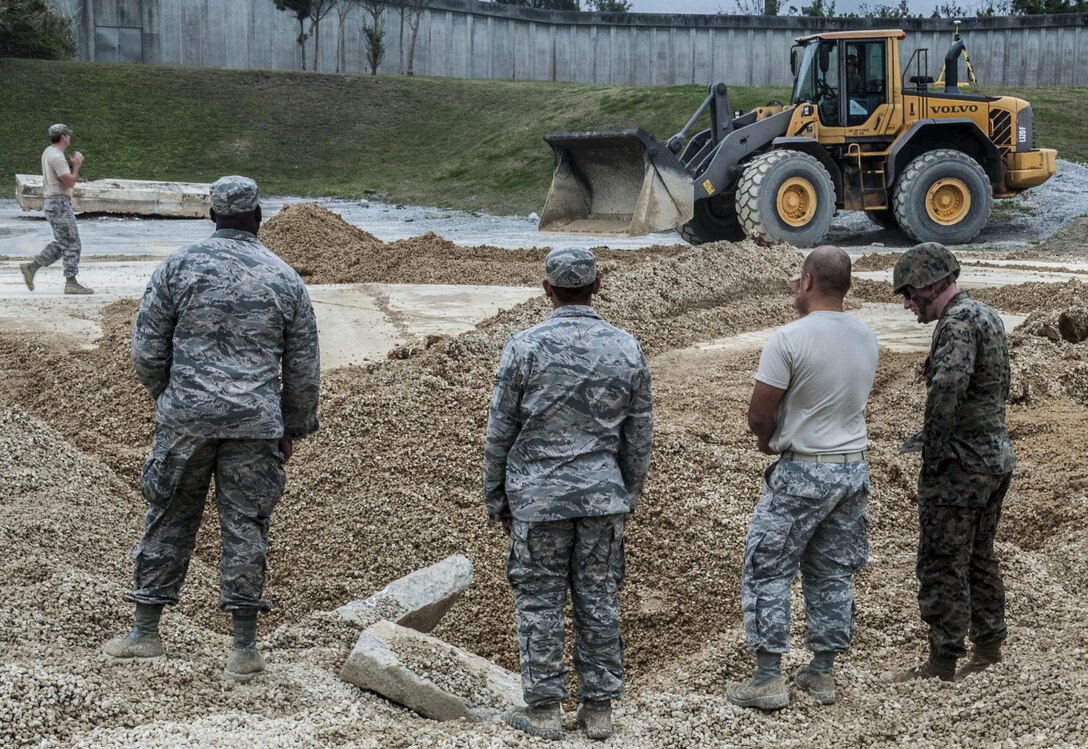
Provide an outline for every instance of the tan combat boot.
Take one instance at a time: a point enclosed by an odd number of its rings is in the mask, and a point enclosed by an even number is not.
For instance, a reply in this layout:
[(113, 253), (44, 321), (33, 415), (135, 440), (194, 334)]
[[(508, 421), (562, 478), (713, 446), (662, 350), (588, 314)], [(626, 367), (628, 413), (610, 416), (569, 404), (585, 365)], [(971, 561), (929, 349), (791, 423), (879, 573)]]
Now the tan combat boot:
[(30, 262), (21, 264), (19, 267), (26, 285), (31, 292), (35, 289), (33, 280), (37, 270), (40, 267), (36, 260), (31, 260)]
[(834, 704), (837, 699), (836, 689), (833, 676), (829, 673), (816, 673), (809, 670), (808, 666), (803, 666), (796, 673), (794, 679), (795, 684), (803, 691), (807, 693), (821, 704), (827, 705)]
[(64, 290), (64, 294), (81, 295), (89, 295), (94, 293), (93, 289), (84, 286), (79, 283), (76, 277), (66, 278)]
[(561, 708), (559, 702), (535, 707), (518, 708), (503, 715), (503, 720), (509, 725), (533, 736), (551, 740), (562, 738)]
[(759, 683), (755, 679), (747, 684), (736, 682), (729, 684), (725, 691), (727, 699), (732, 703), (744, 707), (748, 707), (766, 710), (774, 710), (786, 707), (789, 703), (789, 695), (786, 680), (783, 676), (779, 675)]
[(969, 676), (980, 672), (1002, 660), (1001, 651), (1002, 640), (982, 644), (976, 644), (970, 660), (956, 672), (955, 679), (959, 681)]
[(134, 630), (125, 636), (112, 639), (105, 643), (103, 647), (103, 654), (109, 659), (119, 662), (134, 662), (155, 661), (165, 659), (165, 651), (158, 633), (146, 634)]
[(586, 700), (580, 707), (576, 716), (577, 722), (585, 731), (588, 738), (596, 740), (608, 739), (612, 734), (612, 715), (611, 702), (607, 700), (600, 701)]
[(232, 648), (231, 652), (224, 669), (224, 675), (239, 683), (247, 683), (253, 679), (265, 669), (265, 662), (263, 657), (255, 647), (244, 649)]
[(956, 672), (955, 665), (956, 661), (954, 657), (939, 656), (931, 653), (927, 662), (903, 671), (887, 672), (883, 673), (880, 678), (886, 683), (902, 683), (919, 680), (938, 678), (943, 681), (950, 682), (954, 680)]

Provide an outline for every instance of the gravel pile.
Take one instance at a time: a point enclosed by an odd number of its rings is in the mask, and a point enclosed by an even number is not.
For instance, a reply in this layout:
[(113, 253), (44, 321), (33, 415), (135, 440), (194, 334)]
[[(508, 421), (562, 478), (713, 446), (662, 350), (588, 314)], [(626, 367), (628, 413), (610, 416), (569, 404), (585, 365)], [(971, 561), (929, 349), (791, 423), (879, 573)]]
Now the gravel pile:
[[(0, 334), (0, 401), (20, 407), (0, 415), (0, 541), (7, 552), (0, 561), (0, 745), (47, 747), (221, 746), (450, 747), (550, 746), (495, 724), (431, 723), (342, 682), (335, 676), (359, 632), (323, 611), (371, 594), (390, 580), (456, 552), (473, 560), (476, 581), (434, 634), (516, 670), (512, 599), (503, 574), (505, 538), (486, 523), (480, 500), (480, 468), (488, 399), (500, 348), (510, 333), (546, 317), (543, 299), (504, 312), (459, 337), (432, 340), (382, 364), (336, 370), (325, 379), (319, 434), (301, 444), (290, 466), (288, 490), (273, 520), (269, 594), (279, 608), (261, 624), (270, 670), (250, 686), (236, 687), (219, 676), (229, 642), (225, 617), (217, 612), (215, 520), (206, 520), (181, 606), (164, 616), (164, 636), (173, 658), (147, 667), (109, 667), (97, 658), (101, 642), (129, 625), (131, 610), (119, 600), (130, 573), (127, 555), (139, 532), (144, 504), (131, 488), (150, 439), (151, 407), (126, 365), (133, 302), (111, 306), (98, 350), (73, 354), (46, 341)], [(623, 609), (629, 673), (629, 695), (617, 711), (617, 747), (769, 746), (1070, 747), (1085, 745), (1088, 653), (1082, 631), (1088, 608), (1088, 475), (1081, 454), (1088, 388), (1072, 379), (1058, 391), (1036, 389), (1009, 410), (1019, 463), (998, 541), (1009, 584), (1009, 661), (962, 684), (881, 685), (879, 671), (911, 665), (924, 654), (924, 627), (917, 617), (914, 575), (916, 455), (899, 456), (897, 448), (920, 424), (925, 394), (918, 374), (922, 355), (883, 352), (869, 411), (874, 496), (870, 506), (872, 561), (859, 576), (855, 647), (839, 664), (840, 704), (823, 708), (797, 692), (789, 709), (770, 716), (733, 707), (721, 695), (725, 683), (749, 675), (752, 658), (744, 652), (737, 580), (747, 526), (767, 459), (755, 450), (744, 420), (758, 351), (680, 349), (694, 343), (782, 323), (794, 317), (785, 282), (800, 266), (798, 253), (741, 242), (645, 256), (609, 269), (599, 307), (604, 318), (637, 334), (652, 359), (658, 427), (650, 482), (630, 527)], [(1027, 323), (1011, 335), (1018, 378), (1035, 366), (1044, 378), (1079, 366), (1087, 347), (1033, 335)], [(804, 618), (797, 594), (793, 614), (797, 647)], [(1039, 319), (1070, 306), (1050, 299)], [(802, 651), (787, 656), (788, 670), (805, 661)], [(457, 679), (430, 660), (434, 678)], [(569, 745), (592, 746), (576, 731)], [(423, 254), (417, 265), (441, 262)]]
[[(339, 215), (314, 203), (287, 205), (260, 229), (260, 237), (265, 244), (295, 268), (308, 283), (357, 283), (368, 282), (432, 284), (466, 284), (539, 286), (542, 276), (542, 264), (549, 248), (536, 248), (513, 250), (487, 245), (468, 247), (460, 246), (431, 232), (419, 236), (386, 243), (347, 222)], [(682, 244), (668, 246), (655, 246), (636, 252), (595, 247), (603, 277), (616, 267), (639, 264), (649, 257), (675, 256), (687, 249)]]

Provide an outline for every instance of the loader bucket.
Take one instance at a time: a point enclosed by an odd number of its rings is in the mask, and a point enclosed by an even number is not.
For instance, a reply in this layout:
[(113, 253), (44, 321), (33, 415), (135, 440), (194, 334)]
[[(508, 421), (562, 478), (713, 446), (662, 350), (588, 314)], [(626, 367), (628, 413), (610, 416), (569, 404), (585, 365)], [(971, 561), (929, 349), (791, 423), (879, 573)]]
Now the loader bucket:
[(544, 134), (555, 155), (555, 169), (551, 186), (539, 223), (540, 231), (605, 234), (638, 235), (680, 228), (693, 217), (694, 194), (691, 176), (675, 156), (645, 131), (640, 129), (602, 132), (561, 132)]

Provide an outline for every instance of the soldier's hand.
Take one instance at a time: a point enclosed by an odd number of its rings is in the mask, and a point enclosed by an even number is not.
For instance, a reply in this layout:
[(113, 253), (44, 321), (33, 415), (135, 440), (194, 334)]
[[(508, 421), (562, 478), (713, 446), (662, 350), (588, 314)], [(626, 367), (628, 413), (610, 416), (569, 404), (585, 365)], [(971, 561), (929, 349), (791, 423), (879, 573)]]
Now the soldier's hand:
[(74, 166), (79, 166), (84, 162), (85, 158), (81, 152), (75, 151), (72, 155), (71, 159)]
[(286, 464), (289, 460), (293, 453), (293, 440), (286, 438), (281, 438), (278, 443), (278, 449), (283, 455), (283, 463)]

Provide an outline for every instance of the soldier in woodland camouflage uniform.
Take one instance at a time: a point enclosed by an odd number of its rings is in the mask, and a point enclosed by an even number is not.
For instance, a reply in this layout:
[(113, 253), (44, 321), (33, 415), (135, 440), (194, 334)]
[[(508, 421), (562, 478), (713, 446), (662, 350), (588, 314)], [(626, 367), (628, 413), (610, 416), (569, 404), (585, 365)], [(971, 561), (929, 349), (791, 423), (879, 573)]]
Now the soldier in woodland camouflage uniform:
[(748, 650), (757, 653), (757, 670), (750, 682), (729, 684), (725, 696), (735, 704), (763, 709), (780, 709), (789, 703), (788, 685), (781, 673), (781, 657), (789, 645), (791, 587), (799, 569), (802, 575), (807, 625), (806, 643), (814, 658), (794, 675), (797, 686), (825, 705), (837, 699), (832, 671), (835, 656), (850, 647), (854, 619), (853, 576), (868, 560), (867, 510), (870, 482), (865, 450), (868, 444), (864, 409), (875, 375), (879, 348), (874, 334), (863, 322), (843, 311), (843, 299), (851, 283), (851, 262), (842, 248), (825, 246), (814, 249), (805, 259), (800, 276), (793, 281), (795, 307), (802, 317), (771, 334), (762, 353), (748, 412), (749, 425), (762, 452), (781, 456), (766, 471), (763, 492), (756, 506), (746, 544), (741, 581), (741, 599)]
[[(886, 680), (896, 682), (935, 677), (948, 681), (980, 671), (1001, 660), (1000, 647), (1006, 636), (1004, 583), (994, 548), (994, 536), (1015, 463), (1013, 447), (1005, 425), (1005, 406), (1011, 381), (1004, 324), (994, 310), (957, 289), (959, 265), (952, 253), (938, 243), (923, 243), (902, 254), (893, 271), (893, 287), (921, 323), (937, 322), (924, 372), (928, 392), (922, 431), (904, 443), (903, 451), (922, 451), (922, 463), (918, 486), (920, 535), (917, 564), (920, 615), (929, 626), (929, 661), (909, 670), (885, 674)], [(956, 660), (966, 655), (964, 640), (969, 635), (975, 647), (971, 660), (957, 672)]]
[(73, 133), (66, 125), (58, 123), (48, 129), (51, 145), (45, 148), (41, 158), (42, 176), (43, 211), (54, 234), (54, 241), (50, 243), (32, 261), (19, 265), (24, 281), (30, 292), (35, 289), (34, 278), (37, 271), (52, 264), (58, 259), (62, 259), (65, 281), (64, 294), (87, 295), (92, 294), (93, 290), (80, 284), (77, 277), (81, 250), (81, 243), (75, 216), (72, 207), (72, 195), (84, 157), (80, 151), (72, 153), (70, 165), (64, 154), (70, 144)]
[(651, 376), (636, 338), (602, 320), (591, 306), (591, 297), (600, 287), (594, 255), (586, 249), (553, 250), (546, 259), (544, 289), (555, 310), (545, 322), (514, 335), (503, 350), (490, 410), (483, 477), (485, 504), (490, 520), (500, 522), (510, 537), (506, 569), (515, 597), (523, 692), (528, 708), (506, 715), (509, 724), (534, 735), (553, 739), (562, 735), (560, 701), (567, 697), (564, 652), (564, 608), (568, 587), (572, 596), (575, 636), (574, 663), (580, 677), (582, 701), (577, 719), (591, 738), (603, 739), (611, 735), (611, 701), (622, 696), (622, 653), (618, 592), (624, 576), (623, 533), (627, 515), (635, 509), (648, 471), (652, 438)]
[(238, 681), (249, 681), (265, 666), (256, 646), (257, 614), (272, 607), (263, 597), (270, 514), (284, 491), (285, 465), (293, 450), (292, 441), (315, 432), (320, 370), (316, 321), (307, 290), (298, 274), (257, 240), (261, 214), (256, 183), (246, 177), (223, 177), (211, 186), (211, 217), (218, 230), (207, 240), (172, 253), (153, 273), (133, 328), (132, 357), (137, 376), (155, 400), (157, 425), (150, 456), (141, 473), (140, 487), (149, 504), (143, 536), (134, 552), (134, 588), (124, 598), (136, 604), (136, 625), (128, 635), (106, 642), (104, 653), (115, 660), (153, 659), (165, 656), (157, 628), (163, 604), (176, 604), (193, 550), (212, 475), (223, 543), (220, 572), (222, 610), (232, 613), (234, 645), (224, 673)]

